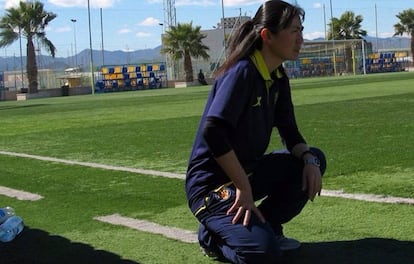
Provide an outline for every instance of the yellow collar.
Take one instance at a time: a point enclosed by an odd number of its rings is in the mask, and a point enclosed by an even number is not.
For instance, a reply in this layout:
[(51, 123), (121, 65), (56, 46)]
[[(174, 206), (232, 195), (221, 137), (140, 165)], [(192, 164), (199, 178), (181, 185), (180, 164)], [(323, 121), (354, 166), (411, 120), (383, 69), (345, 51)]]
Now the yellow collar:
[[(274, 80), (271, 77), (271, 73), (270, 73), (268, 68), (260, 51), (256, 49), (252, 55), (250, 57), (263, 79), (265, 80), (267, 88), (268, 88), (272, 85)], [(277, 78), (282, 78), (283, 74), (277, 69), (275, 70), (277, 74), (275, 74)]]

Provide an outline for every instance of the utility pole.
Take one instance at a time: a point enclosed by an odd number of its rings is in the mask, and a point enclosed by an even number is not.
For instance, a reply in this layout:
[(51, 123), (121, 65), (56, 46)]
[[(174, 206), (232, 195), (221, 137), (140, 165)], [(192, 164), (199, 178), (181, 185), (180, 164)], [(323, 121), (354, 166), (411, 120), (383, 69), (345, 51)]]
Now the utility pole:
[[(21, 72), (21, 83), (22, 87), (20, 88), (24, 89), (24, 72), (23, 63), (22, 46), (22, 41), (21, 32), (21, 28), (19, 25), (19, 32), (18, 30), (19, 35), (19, 39), (20, 55)], [(31, 92), (29, 91), (28, 91), (29, 93)]]
[(91, 25), (90, 8), (90, 0), (87, 1), (88, 9), (89, 34), (90, 50), (90, 61), (91, 79), (91, 90), (92, 96), (94, 93), (94, 85), (95, 87), (94, 74), (93, 57), (92, 43), (91, 30)]
[(330, 0), (330, 4), (331, 22), (331, 32), (332, 38), (333, 56), (333, 63), (334, 73), (335, 77), (337, 75), (336, 64), (336, 58), (335, 41), (334, 30), (333, 15), (332, 0)]
[(175, 26), (176, 24), (176, 15), (175, 0), (164, 0), (164, 4), (163, 2), (164, 8), (164, 25), (165, 25), (167, 29), (172, 26)]
[[(163, 34), (165, 34), (165, 31), (169, 30), (171, 26), (176, 26), (176, 15), (175, 0), (165, 0), (163, 1), (164, 13)], [(175, 62), (171, 60), (168, 54), (166, 54), (165, 61), (166, 64), (167, 76), (174, 76), (174, 80), (175, 79), (177, 78), (177, 74), (175, 64)]]
[(100, 8), (100, 14), (101, 30), (101, 44), (102, 50), (101, 48), (102, 52), (102, 66), (106, 65), (105, 64), (104, 53), (105, 53), (104, 48), (104, 40), (103, 25), (103, 21), (102, 8)]
[(71, 19), (71, 22), (73, 22), (74, 34), (74, 44), (75, 56), (74, 54), (75, 58), (75, 63), (74, 68), (76, 69), (78, 67), (77, 58), (77, 50), (76, 35), (76, 24), (77, 20), (75, 19)]
[(224, 5), (224, 0), (221, 1), (222, 13), (222, 23), (223, 37), (223, 41), (224, 53), (226, 59), (227, 56), (227, 50), (226, 37), (226, 33), (225, 26), (226, 28), (225, 22)]

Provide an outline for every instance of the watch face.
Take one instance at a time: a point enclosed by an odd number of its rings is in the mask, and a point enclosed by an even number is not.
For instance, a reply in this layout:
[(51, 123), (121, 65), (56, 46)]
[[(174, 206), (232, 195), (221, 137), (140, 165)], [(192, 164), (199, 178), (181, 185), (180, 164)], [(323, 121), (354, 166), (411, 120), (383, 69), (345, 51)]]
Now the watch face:
[(320, 162), (318, 158), (317, 157), (313, 157), (309, 159), (307, 159), (305, 160), (305, 164), (311, 164), (319, 167), (320, 166)]

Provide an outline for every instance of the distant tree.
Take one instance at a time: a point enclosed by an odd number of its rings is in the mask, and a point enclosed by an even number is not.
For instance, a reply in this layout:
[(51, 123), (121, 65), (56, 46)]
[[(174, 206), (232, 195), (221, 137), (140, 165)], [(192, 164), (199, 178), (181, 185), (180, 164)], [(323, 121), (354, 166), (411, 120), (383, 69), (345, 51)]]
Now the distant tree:
[(347, 39), (361, 39), (362, 37), (367, 35), (367, 31), (361, 29), (361, 24), (364, 18), (360, 15), (355, 15), (355, 13), (351, 11), (347, 11), (343, 13), (339, 19), (334, 17), (329, 24), (328, 39), (336, 39), (340, 40)]
[(394, 25), (395, 32), (394, 36), (401, 35), (405, 34), (406, 33), (410, 36), (411, 40), (411, 51), (414, 62), (414, 9), (410, 8), (410, 9), (405, 10), (396, 15), (397, 18), (400, 19), (400, 22)]
[(29, 84), (28, 89), (29, 93), (38, 93), (38, 71), (34, 44), (34, 40), (37, 39), (54, 58), (56, 49), (50, 40), (46, 37), (45, 28), (57, 15), (53, 13), (44, 11), (44, 4), (38, 1), (30, 2), (19, 1), (19, 7), (6, 9), (5, 14), (0, 20), (0, 47), (5, 47), (10, 45), (22, 37), (26, 38), (27, 42), (26, 48), (27, 60), (26, 66), (27, 76)]
[[(335, 18), (335, 17), (331, 19), (331, 23), (329, 24), (328, 39), (342, 40), (353, 39), (361, 39), (367, 35), (367, 31), (361, 29), (361, 24), (364, 18), (360, 15), (355, 15), (355, 13), (351, 11), (347, 11), (342, 14), (340, 18)], [(345, 62), (346, 72), (352, 72), (353, 68), (352, 47), (348, 44), (345, 49)]]
[(182, 24), (178, 23), (177, 26), (171, 26), (170, 29), (165, 32), (163, 39), (163, 47), (161, 51), (164, 54), (168, 54), (172, 60), (177, 61), (184, 58), (184, 64), (185, 78), (186, 82), (191, 82), (194, 80), (192, 62), (192, 58), (198, 58), (200, 57), (207, 60), (209, 56), (207, 52), (209, 49), (202, 41), (206, 36), (200, 32), (201, 27), (199, 26), (193, 27), (192, 22), (190, 23), (184, 23)]

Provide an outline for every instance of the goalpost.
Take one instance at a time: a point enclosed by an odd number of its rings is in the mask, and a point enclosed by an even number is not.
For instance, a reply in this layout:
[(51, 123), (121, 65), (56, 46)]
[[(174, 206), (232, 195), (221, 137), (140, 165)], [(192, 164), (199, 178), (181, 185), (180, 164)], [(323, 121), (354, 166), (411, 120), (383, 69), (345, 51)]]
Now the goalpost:
[(355, 39), (353, 40), (318, 41), (307, 41), (304, 43), (298, 59), (294, 61), (289, 61), (284, 64), (286, 70), (289, 76), (294, 78), (301, 77), (331, 76), (355, 74), (366, 74), (366, 59), (369, 49), (372, 53), (372, 45), (360, 39)]

